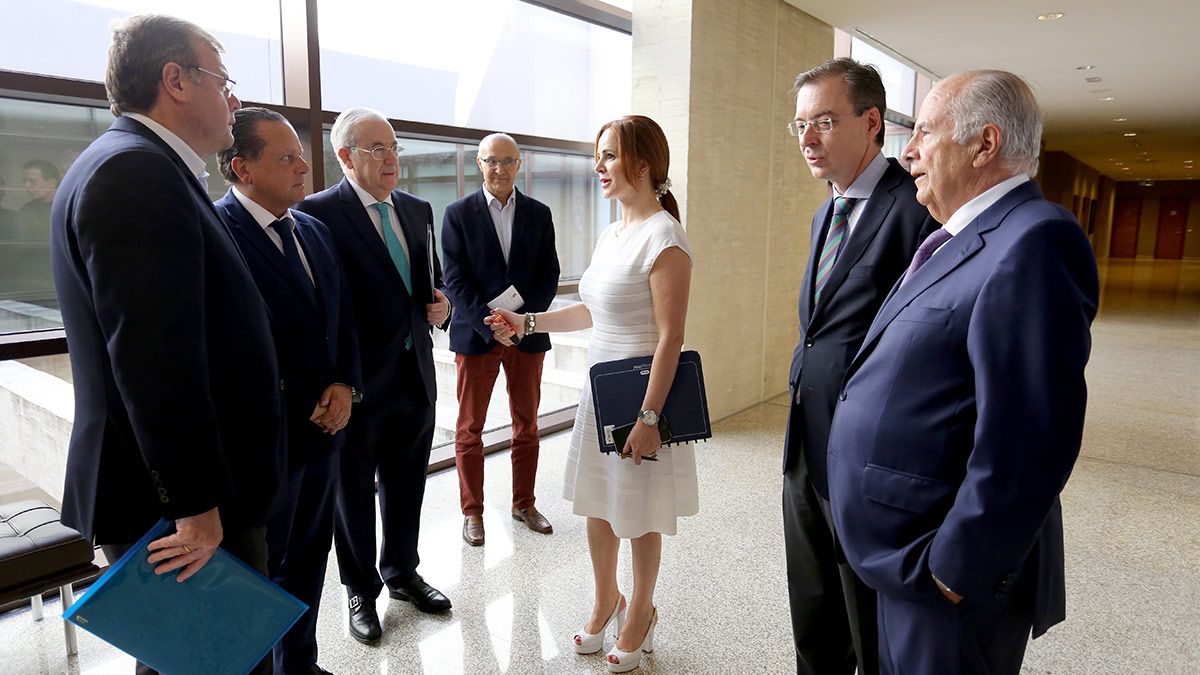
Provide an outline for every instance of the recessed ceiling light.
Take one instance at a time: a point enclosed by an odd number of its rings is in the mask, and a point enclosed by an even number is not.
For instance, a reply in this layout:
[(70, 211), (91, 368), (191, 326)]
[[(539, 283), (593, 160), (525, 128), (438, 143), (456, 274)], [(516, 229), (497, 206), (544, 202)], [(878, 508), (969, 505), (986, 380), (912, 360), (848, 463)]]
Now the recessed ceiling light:
[(1110, 102), (1115, 100), (1115, 97), (1109, 96), (1105, 97), (1103, 97), (1098, 100), (1101, 102)]
[(1113, 118), (1112, 122), (1121, 123), (1128, 121), (1128, 118), (1124, 117), (1116, 117), (1118, 118)]
[(1194, 160), (1190, 159), (1186, 159), (1188, 160), (1184, 160), (1185, 165), (1186, 164), (1190, 164), (1194, 162)]
[(1075, 67), (1076, 70), (1087, 71), (1095, 69), (1097, 67), (1094, 65), (1084, 65)]
[(1116, 161), (1113, 163), (1117, 166), (1122, 166), (1126, 163), (1120, 161)]
[(1111, 88), (1102, 88), (1100, 89), (1090, 90), (1090, 93), (1103, 93), (1112, 91)]
[(1136, 137), (1138, 133), (1134, 132), (1125, 132), (1122, 136), (1129, 137)]
[(1102, 81), (1102, 78), (1098, 76), (1092, 76), (1094, 77), (1089, 77), (1085, 78), (1087, 82), (1092, 83), (1098, 83)]
[(1125, 171), (1129, 171), (1131, 170), (1130, 167), (1122, 167), (1122, 170)]
[(1037, 16), (1037, 20), (1045, 22), (1057, 20), (1062, 18), (1066, 15), (1061, 12), (1049, 12)]

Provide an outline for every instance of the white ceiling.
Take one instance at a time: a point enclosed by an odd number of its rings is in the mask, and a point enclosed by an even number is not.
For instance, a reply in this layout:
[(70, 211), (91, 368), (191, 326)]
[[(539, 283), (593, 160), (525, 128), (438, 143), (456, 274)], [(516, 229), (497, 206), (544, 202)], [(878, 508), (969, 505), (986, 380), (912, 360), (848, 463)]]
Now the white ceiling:
[[(884, 2), (877, 0), (785, 0), (814, 17), (863, 39), (865, 33), (937, 78), (974, 67), (1000, 68), (1020, 74), (1033, 86), (1046, 113), (1046, 150), (1064, 151), (1116, 180), (1200, 178), (1200, 153), (1200, 3), (1195, 0), (1060, 0), (983, 2), (979, 0), (920, 0)], [(1036, 16), (1052, 11), (1066, 14), (1059, 21), (1039, 22)], [(1096, 66), (1089, 72), (1075, 69), (1086, 64)], [(1100, 77), (1101, 82), (1089, 83), (1087, 77)], [(1137, 132), (1134, 138), (1123, 137), (1124, 132)], [(1113, 122), (1118, 117), (1129, 118), (1125, 123)]]

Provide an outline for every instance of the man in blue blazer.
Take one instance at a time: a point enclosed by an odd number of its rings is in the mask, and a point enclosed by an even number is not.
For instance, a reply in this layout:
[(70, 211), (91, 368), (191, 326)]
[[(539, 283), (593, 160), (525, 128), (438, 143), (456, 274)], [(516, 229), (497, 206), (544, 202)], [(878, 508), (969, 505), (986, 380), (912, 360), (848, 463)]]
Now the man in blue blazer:
[[(431, 327), (446, 328), (451, 308), (441, 288), (441, 271), (434, 249), (432, 210), (429, 203), (397, 189), (399, 147), (390, 123), (377, 111), (357, 107), (340, 113), (330, 135), (345, 175), (341, 183), (305, 199), (299, 209), (327, 224), (344, 266), (354, 304), (364, 380), (363, 402), (356, 407), (341, 460), (334, 538), (341, 577), (349, 595), (351, 636), (366, 643), (376, 641), (382, 633), (373, 603), (386, 583), (391, 597), (413, 603), (424, 612), (448, 611), (452, 603), (417, 574), (420, 515), (433, 436), (436, 393)], [(374, 503), (377, 476), (383, 535), (376, 564)]]
[(864, 675), (878, 672), (874, 591), (862, 583), (837, 550), (828, 499), (826, 452), (828, 435), (843, 376), (880, 305), (909, 262), (920, 241), (937, 226), (917, 200), (913, 180), (897, 162), (882, 155), (885, 90), (878, 71), (848, 58), (837, 58), (798, 75), (796, 82), (796, 117), (788, 129), (798, 136), (800, 148), (814, 177), (829, 181), (834, 192), (812, 219), (810, 255), (799, 298), (799, 337), (789, 375), (791, 403), (784, 453), (783, 512), (789, 595), (798, 673)]
[(261, 571), (266, 571), (265, 525), (276, 505), (284, 465), (279, 374), (265, 304), (234, 242), (202, 187), (207, 157), (231, 143), (232, 112), (239, 106), (219, 54), (220, 42), (196, 25), (168, 16), (141, 15), (115, 27), (105, 82), (116, 121), (82, 153), (63, 179), (52, 209), (52, 266), (72, 364), (76, 404), (63, 501), (63, 522), (103, 545), (109, 561), (129, 549), (160, 517), (175, 521), (176, 532), (149, 544), (160, 573), (178, 569), (181, 582), (207, 563), (218, 544)]
[(268, 523), (268, 566), (272, 579), (310, 607), (274, 648), (274, 672), (280, 674), (325, 673), (317, 664), (316, 625), (329, 551), (332, 545), (338, 451), (346, 434), (340, 432), (351, 417), (351, 407), (362, 385), (348, 286), (327, 228), (316, 219), (288, 208), (303, 199), (309, 166), (295, 131), (281, 114), (262, 108), (243, 108), (235, 113), (234, 144), (219, 153), (220, 171), (232, 186), (215, 207), (232, 231), (271, 313), (271, 323), (284, 385), (289, 472), (281, 507)]
[(918, 199), (944, 227), (929, 236), (877, 315), (853, 361), (834, 418), (828, 450), (830, 491), (836, 530), (851, 565), (878, 594), (881, 673), (1018, 673), (1031, 629), (1035, 638), (1065, 617), (1062, 517), (1059, 497), (1079, 452), (1086, 404), (1084, 369), (1090, 352), (1090, 324), (1097, 309), (1098, 283), (1095, 261), (1087, 237), (1069, 212), (1045, 200), (1029, 177), (1036, 174), (1042, 126), (1038, 103), (1024, 80), (1004, 71), (969, 71), (942, 80), (926, 98), (905, 154), (916, 182)]
[(451, 322), (450, 347), (456, 354), (459, 411), (455, 436), (464, 540), (473, 547), (483, 544), (484, 472), (482, 433), (493, 388), (502, 365), (506, 376), (512, 424), (512, 516), (537, 532), (549, 535), (553, 527), (534, 505), (539, 443), (537, 421), (543, 360), (551, 345), (547, 334), (533, 334), (514, 347), (498, 344), (483, 319), (496, 307), (521, 312), (544, 312), (556, 296), (560, 269), (550, 208), (515, 189), (521, 159), (516, 141), (506, 134), (492, 134), (481, 140), (476, 160), (485, 182), (478, 191), (446, 207), (442, 232), (447, 292), (456, 309)]

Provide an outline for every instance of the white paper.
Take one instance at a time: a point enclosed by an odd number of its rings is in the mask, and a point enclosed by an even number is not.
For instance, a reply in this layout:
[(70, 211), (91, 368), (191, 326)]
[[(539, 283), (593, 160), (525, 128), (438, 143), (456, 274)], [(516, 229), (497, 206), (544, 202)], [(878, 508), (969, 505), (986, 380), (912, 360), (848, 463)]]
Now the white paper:
[(487, 305), (490, 309), (504, 309), (510, 311), (515, 312), (525, 304), (523, 298), (514, 286), (510, 285), (506, 290), (499, 295), (488, 302)]

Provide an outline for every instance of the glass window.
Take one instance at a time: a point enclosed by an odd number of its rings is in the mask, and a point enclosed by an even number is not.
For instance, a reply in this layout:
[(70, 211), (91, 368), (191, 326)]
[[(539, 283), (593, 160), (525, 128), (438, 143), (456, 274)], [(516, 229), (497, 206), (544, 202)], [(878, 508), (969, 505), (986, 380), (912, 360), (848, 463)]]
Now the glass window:
[(851, 58), (866, 64), (874, 65), (879, 71), (887, 93), (887, 108), (910, 117), (914, 115), (914, 101), (916, 78), (915, 70), (871, 45), (856, 37), (852, 39)]
[[(360, 106), (374, 107), (391, 118), (591, 142), (601, 123), (627, 113), (630, 105), (632, 37), (517, 0), (460, 0), (440, 2), (376, 0), (319, 0), (323, 105), (328, 111)], [(387, 34), (379, 39), (371, 29)]]
[[(231, 77), (237, 81), (236, 95), (245, 100), (274, 103), (283, 103), (281, 21), (279, 0), (207, 0), (199, 3), (176, 0), (42, 0), (35, 2), (7, 2), (0, 26), (0, 63), (4, 69), (90, 81), (103, 81), (113, 20), (141, 13), (168, 13), (196, 23), (216, 36), (226, 49), (223, 59)], [(47, 42), (47, 31), (53, 31), (53, 44)]]
[(50, 207), (61, 177), (84, 148), (110, 125), (113, 118), (107, 109), (0, 98), (0, 333), (7, 333), (62, 328), (50, 268)]

